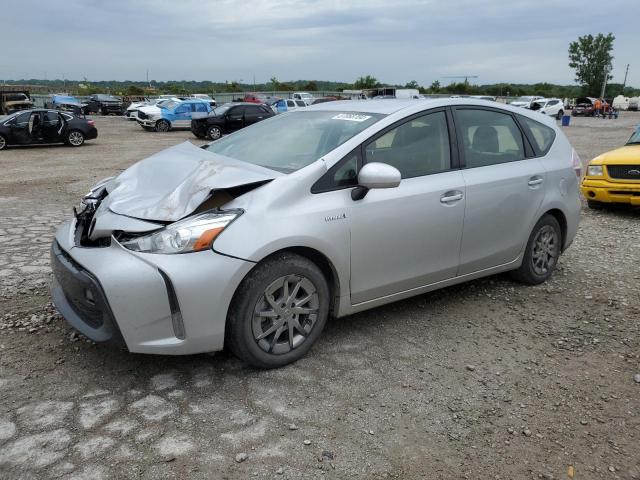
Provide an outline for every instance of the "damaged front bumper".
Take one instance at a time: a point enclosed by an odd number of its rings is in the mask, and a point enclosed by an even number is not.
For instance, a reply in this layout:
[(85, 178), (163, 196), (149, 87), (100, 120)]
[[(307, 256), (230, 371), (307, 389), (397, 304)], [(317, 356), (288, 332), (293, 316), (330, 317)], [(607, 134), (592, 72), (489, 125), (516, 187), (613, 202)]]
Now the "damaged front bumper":
[(224, 334), (228, 308), (238, 286), (255, 263), (218, 254), (212, 251), (170, 255), (136, 253), (125, 248), (112, 236), (108, 246), (86, 247), (75, 244), (76, 219), (72, 219), (58, 230), (52, 248), (52, 264), (54, 275), (51, 291), (55, 306), (72, 326), (94, 341), (123, 341), (130, 352), (161, 354), (192, 354), (221, 350), (224, 344)]

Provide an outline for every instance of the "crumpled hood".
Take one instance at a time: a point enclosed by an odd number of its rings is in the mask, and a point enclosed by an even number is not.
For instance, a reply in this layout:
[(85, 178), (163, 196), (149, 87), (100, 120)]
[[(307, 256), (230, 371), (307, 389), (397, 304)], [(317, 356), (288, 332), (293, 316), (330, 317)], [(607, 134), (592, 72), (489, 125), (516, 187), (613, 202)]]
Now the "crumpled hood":
[(99, 207), (97, 214), (106, 209), (118, 214), (151, 221), (176, 221), (190, 214), (211, 195), (212, 191), (268, 181), (284, 174), (259, 166), (236, 160), (207, 151), (188, 142), (185, 142), (162, 151), (135, 164), (110, 181), (106, 186), (108, 194)]

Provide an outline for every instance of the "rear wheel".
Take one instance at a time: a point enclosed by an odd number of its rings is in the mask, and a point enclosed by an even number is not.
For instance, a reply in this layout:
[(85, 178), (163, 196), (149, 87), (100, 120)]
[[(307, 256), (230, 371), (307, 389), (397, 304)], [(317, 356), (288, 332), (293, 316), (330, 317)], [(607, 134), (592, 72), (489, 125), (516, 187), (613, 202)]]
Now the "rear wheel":
[(74, 147), (78, 147), (84, 144), (85, 138), (83, 133), (77, 130), (71, 130), (67, 135), (67, 144), (68, 144)]
[(532, 285), (536, 285), (544, 282), (551, 276), (557, 264), (561, 251), (561, 244), (562, 238), (560, 226), (556, 218), (549, 214), (545, 214), (535, 225), (530, 235), (526, 248), (522, 264), (518, 269), (511, 272), (511, 276), (520, 282)]
[(158, 132), (168, 132), (170, 129), (170, 125), (168, 121), (164, 120), (159, 120), (156, 124), (155, 130)]
[(563, 110), (559, 110), (556, 116), (556, 117), (557, 120), (561, 120), (564, 114), (564, 111)]
[(590, 209), (592, 209), (599, 210), (604, 208), (604, 204), (601, 202), (596, 201), (592, 200), (587, 200), (587, 204)]
[(6, 138), (2, 135), (0, 133), (0, 150), (4, 150), (7, 146), (7, 142)]
[(210, 126), (207, 130), (207, 137), (212, 140), (216, 140), (220, 138), (222, 135), (222, 131), (220, 127), (213, 125), (214, 126)]
[(277, 368), (295, 361), (305, 355), (320, 335), (327, 321), (330, 297), (327, 282), (320, 269), (309, 260), (296, 254), (287, 252), (277, 255), (259, 264), (245, 279), (239, 287), (229, 310), (226, 335), (227, 344), (234, 354), (252, 366), (260, 368)]

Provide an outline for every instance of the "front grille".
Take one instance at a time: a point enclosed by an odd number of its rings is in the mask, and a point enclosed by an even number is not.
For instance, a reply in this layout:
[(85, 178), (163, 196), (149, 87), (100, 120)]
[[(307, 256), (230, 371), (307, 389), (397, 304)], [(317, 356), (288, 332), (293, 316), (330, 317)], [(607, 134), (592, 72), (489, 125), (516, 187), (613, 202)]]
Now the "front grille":
[(634, 192), (636, 191), (626, 190), (620, 190), (622, 191), (614, 190), (609, 190), (609, 193), (613, 195), (621, 195), (636, 196), (640, 196), (640, 191)]
[(607, 165), (606, 167), (610, 178), (621, 179), (636, 180), (640, 181), (640, 165)]

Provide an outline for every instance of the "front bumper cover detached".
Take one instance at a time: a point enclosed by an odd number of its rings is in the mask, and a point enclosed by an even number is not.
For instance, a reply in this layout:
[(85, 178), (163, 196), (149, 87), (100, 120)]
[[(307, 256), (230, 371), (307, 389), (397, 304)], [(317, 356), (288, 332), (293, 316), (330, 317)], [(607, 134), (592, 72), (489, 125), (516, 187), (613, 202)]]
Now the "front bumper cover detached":
[(238, 285), (253, 266), (252, 262), (226, 256), (210, 251), (174, 255), (146, 254), (129, 251), (112, 238), (109, 246), (95, 247), (82, 247), (74, 243), (75, 220), (70, 220), (58, 230), (51, 251), (54, 279), (51, 289), (54, 305), (72, 326), (94, 341), (124, 341), (129, 351), (140, 353), (169, 354), (192, 354), (221, 350), (224, 345), (224, 333), (228, 308)]

